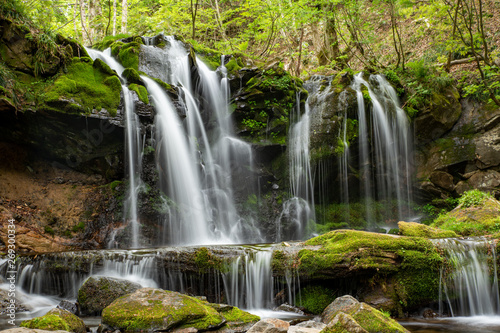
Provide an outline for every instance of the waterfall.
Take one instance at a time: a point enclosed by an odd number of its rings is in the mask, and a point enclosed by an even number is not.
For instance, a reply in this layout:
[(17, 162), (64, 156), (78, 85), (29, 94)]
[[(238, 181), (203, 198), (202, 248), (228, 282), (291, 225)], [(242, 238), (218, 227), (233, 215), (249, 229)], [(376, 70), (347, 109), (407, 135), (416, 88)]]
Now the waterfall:
[[(290, 118), (290, 131), (288, 141), (289, 145), (288, 150), (290, 177), (290, 190), (291, 198), (284, 202), (282, 211), (276, 225), (277, 243), (283, 240), (298, 239), (302, 239), (306, 234), (306, 227), (313, 225), (315, 220), (314, 205), (314, 187), (313, 178), (310, 165), (309, 146), (309, 140), (310, 120), (309, 116), (310, 110), (307, 100), (305, 104), (305, 112), (301, 115), (300, 93), (296, 94), (296, 107)], [(311, 233), (315, 230), (307, 230)]]
[[(139, 118), (135, 112), (133, 99), (131, 93), (125, 84), (122, 84), (122, 89), (125, 111), (124, 115), (126, 132), (125, 133), (126, 159), (128, 170), (129, 181), (127, 198), (125, 202), (124, 219), (125, 224), (129, 224), (131, 240), (130, 246), (133, 248), (138, 248), (140, 244), (140, 233), (138, 215), (138, 196), (143, 183), (140, 176), (142, 168), (143, 144), (144, 141), (141, 134), (141, 130)], [(105, 62), (112, 69), (117, 73), (121, 81), (126, 83), (126, 80), (121, 76), (124, 70), (123, 66), (111, 57), (111, 51), (109, 48), (102, 52), (90, 49), (86, 49), (93, 60), (98, 58)], [(108, 247), (114, 247), (114, 239), (110, 240)]]
[[(252, 177), (253, 159), (250, 145), (236, 138), (233, 132), (228, 105), (229, 92), (223, 64), (220, 68), (222, 75), (210, 70), (200, 59), (196, 59), (199, 82), (195, 89), (192, 79), (192, 72), (189, 63), (189, 53), (183, 43), (171, 37), (166, 37), (168, 46), (165, 50), (148, 45), (148, 52), (155, 54), (155, 59), (159, 59), (164, 73), (150, 73), (165, 79), (179, 87), (183, 101), (187, 109), (184, 128), (176, 115), (168, 96), (150, 79), (143, 77), (157, 110), (155, 141), (161, 147), (157, 162), (161, 178), (161, 188), (167, 196), (172, 199), (180, 213), (178, 218), (168, 218), (168, 226), (160, 244), (199, 244), (257, 242), (264, 241), (251, 219), (244, 219), (238, 214), (234, 200), (233, 172), (246, 179), (249, 193), (255, 181)], [(213, 116), (219, 128), (209, 134), (204, 120)], [(146, 63), (142, 69), (147, 73), (152, 71)], [(167, 137), (175, 134), (175, 140)], [(235, 163), (239, 169), (235, 171)]]
[(451, 316), (496, 316), (500, 315), (500, 304), (498, 284), (495, 245), (484, 239), (479, 238), (477, 239), (450, 239), (434, 240), (437, 246), (445, 250), (451, 270), (446, 273), (441, 272), (440, 287), (441, 292), (440, 299), (440, 313), (443, 313), (443, 304), (447, 305)]
[[(359, 73), (354, 76), (352, 87), (356, 92), (358, 107), (357, 118), (358, 122), (359, 166), (361, 177), (360, 191), (364, 196), (367, 207), (367, 214), (366, 219), (369, 224), (376, 222), (369, 206), (371, 200), (382, 200), (388, 203), (393, 200), (397, 200), (398, 210), (398, 219), (402, 220), (408, 216), (411, 194), (410, 190), (411, 186), (410, 170), (411, 164), (411, 142), (409, 130), (409, 122), (406, 114), (400, 106), (396, 92), (382, 75), (371, 75), (368, 83), (363, 77), (363, 73)], [(370, 113), (366, 110), (363, 92), (363, 86), (367, 89), (371, 103)], [(344, 177), (345, 187), (349, 187), (349, 181)], [(344, 125), (343, 136), (347, 132), (344, 118)], [(346, 150), (343, 155), (348, 154), (350, 150)]]
[[(272, 275), (271, 261), (273, 246), (217, 246), (217, 256), (226, 262), (221, 270), (212, 269), (199, 271), (197, 267), (193, 267), (192, 259), (201, 248), (187, 247), (167, 247), (155, 249), (135, 250), (101, 250), (44, 254), (33, 257), (20, 257), (16, 264), (16, 271), (20, 272), (16, 284), (19, 289), (31, 294), (70, 299), (76, 299), (78, 290), (85, 280), (91, 276), (110, 276), (129, 280), (140, 284), (145, 287), (159, 288), (198, 295), (206, 295), (211, 302), (226, 303), (248, 309), (270, 309), (274, 307), (275, 282)], [(296, 279), (291, 274), (284, 283), (277, 285), (278, 290), (288, 289), (290, 299), (293, 300), (292, 291), (295, 290)], [(7, 276), (7, 263), (3, 261), (0, 265), (0, 276)]]
[(227, 302), (238, 307), (250, 309), (259, 309), (272, 308), (274, 295), (272, 271), (271, 268), (272, 249), (261, 248), (251, 254), (247, 253), (233, 261), (228, 272), (223, 275), (225, 289), (227, 294)]

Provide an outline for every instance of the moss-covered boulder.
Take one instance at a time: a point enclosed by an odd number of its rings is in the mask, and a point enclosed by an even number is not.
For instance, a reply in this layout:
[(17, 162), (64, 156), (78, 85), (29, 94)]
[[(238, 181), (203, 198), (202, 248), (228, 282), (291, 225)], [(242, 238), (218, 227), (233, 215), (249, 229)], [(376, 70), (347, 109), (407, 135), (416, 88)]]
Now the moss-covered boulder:
[(420, 237), (408, 237), (349, 230), (336, 230), (309, 240), (305, 242), (303, 247), (293, 250), (286, 251), (278, 249), (274, 251), (272, 262), (274, 275), (285, 276), (287, 270), (295, 268), (303, 281), (309, 284), (324, 284), (326, 280), (330, 289), (345, 290), (346, 281), (362, 295), (361, 300), (395, 315), (401, 316), (409, 310), (414, 310), (439, 298), (439, 273), (444, 259), (430, 240)]
[(175, 292), (158, 289), (148, 288), (142, 288), (133, 293), (120, 297), (103, 310), (102, 315), (102, 323), (114, 328), (130, 332), (161, 330), (168, 330), (176, 328), (184, 328), (193, 327), (199, 330), (206, 330), (218, 328), (225, 324), (225, 319), (215, 309), (199, 299)]
[(141, 285), (127, 280), (102, 276), (91, 276), (83, 283), (78, 292), (78, 301), (82, 314), (89, 315), (99, 315), (102, 311), (105, 308), (115, 300), (120, 297), (134, 292), (142, 287)]
[(46, 332), (55, 333), (65, 333), (69, 331), (59, 330), (52, 331), (52, 330), (33, 329), (22, 327), (17, 327), (15, 328), (7, 329), (2, 331), (2, 333), (48, 333)]
[(54, 111), (70, 113), (91, 113), (93, 110), (100, 111), (104, 109), (108, 111), (109, 115), (115, 116), (120, 102), (121, 84), (116, 74), (109, 69), (102, 61), (94, 62), (89, 58), (73, 58), (72, 62), (67, 68), (67, 73), (60, 75), (55, 81), (53, 85), (47, 88), (40, 109)]
[(225, 319), (226, 323), (221, 329), (223, 331), (246, 331), (252, 326), (260, 320), (260, 317), (252, 314), (233, 306), (223, 304), (219, 304), (209, 303), (208, 305), (215, 309), (221, 316)]
[(398, 224), (400, 234), (406, 236), (414, 237), (437, 238), (446, 238), (459, 237), (454, 231), (450, 230), (444, 230), (419, 223), (413, 222), (406, 222), (400, 221)]
[(322, 321), (328, 325), (322, 332), (325, 333), (348, 332), (361, 332), (394, 333), (398, 332), (403, 333), (409, 332), (397, 322), (381, 312), (365, 303), (361, 303), (351, 296), (347, 295), (338, 298), (330, 305), (326, 309), (322, 316)]
[(323, 333), (368, 333), (368, 331), (366, 330), (353, 318), (350, 315), (343, 312), (338, 312), (332, 321), (328, 324), (326, 328), (321, 331)]
[(453, 231), (458, 234), (464, 236), (478, 236), (490, 234), (500, 231), (500, 202), (487, 193), (476, 190), (472, 190), (464, 193), (459, 200), (459, 204), (456, 208), (449, 212), (438, 216), (431, 226)]
[(79, 318), (75, 315), (63, 309), (56, 308), (49, 311), (46, 315), (22, 322), (20, 326), (33, 329), (40, 329), (44, 330), (53, 331), (59, 330), (68, 331), (78, 333), (85, 333), (86, 329), (85, 325), (82, 319)]
[(138, 70), (139, 66), (139, 56), (141, 49), (142, 40), (140, 38), (133, 41), (134, 42), (125, 43), (121, 41), (117, 41), (110, 45), (112, 55), (126, 68), (130, 68)]

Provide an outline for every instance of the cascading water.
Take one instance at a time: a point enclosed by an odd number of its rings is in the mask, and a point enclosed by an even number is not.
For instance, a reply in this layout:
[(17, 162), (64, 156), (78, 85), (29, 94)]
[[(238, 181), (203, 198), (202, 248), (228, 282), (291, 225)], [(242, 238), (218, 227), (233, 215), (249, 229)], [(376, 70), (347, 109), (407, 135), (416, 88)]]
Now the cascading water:
[(497, 271), (495, 245), (484, 239), (443, 239), (441, 240), (434, 240), (437, 246), (445, 250), (449, 263), (452, 266), (449, 272), (441, 272), (440, 291), (441, 289), (440, 301), (440, 313), (443, 313), (443, 305), (447, 305), (447, 310), (452, 317), (461, 316), (500, 316), (500, 304)]
[(277, 241), (293, 239), (303, 239), (307, 225), (311, 226), (309, 233), (313, 233), (312, 226), (315, 219), (314, 207), (313, 178), (310, 165), (309, 146), (309, 131), (310, 129), (309, 106), (306, 100), (304, 114), (301, 114), (300, 95), (301, 94), (297, 93), (296, 100), (296, 107), (291, 116), (291, 128), (289, 136), (289, 153), (290, 185), (291, 198), (284, 203), (282, 212), (276, 224), (276, 229)]
[[(409, 131), (409, 123), (406, 113), (401, 108), (395, 90), (382, 75), (371, 75), (368, 83), (363, 77), (363, 73), (359, 73), (354, 76), (352, 87), (356, 92), (358, 105), (357, 121), (358, 125), (359, 159), (359, 169), (362, 176), (360, 193), (363, 193), (366, 204), (369, 205), (370, 200), (383, 200), (387, 202), (397, 200), (399, 221), (408, 216), (411, 199), (411, 182), (410, 178), (411, 158), (411, 141)], [(371, 103), (371, 108), (368, 114), (366, 109), (363, 92), (363, 86), (367, 89)], [(370, 208), (367, 206), (367, 221), (372, 224), (376, 222)], [(347, 188), (349, 187), (348, 176), (344, 173), (343, 178)], [(347, 131), (344, 126), (344, 136)], [(347, 168), (343, 168), (344, 172), (347, 172)], [(345, 154), (350, 153), (347, 149)]]
[[(133, 249), (139, 247), (140, 232), (139, 228), (138, 211), (138, 197), (142, 184), (140, 176), (142, 168), (143, 144), (144, 140), (141, 134), (140, 122), (134, 108), (134, 103), (131, 93), (125, 84), (122, 84), (122, 89), (125, 111), (124, 115), (126, 132), (125, 133), (126, 159), (128, 165), (129, 185), (127, 198), (125, 202), (124, 219), (125, 224), (130, 224), (130, 236), (131, 240), (130, 245)], [(108, 49), (103, 52), (90, 49), (86, 49), (88, 53), (94, 60), (98, 58), (105, 62), (112, 69), (117, 73), (123, 83), (127, 81), (121, 76), (124, 70), (123, 66), (111, 57), (111, 50)], [(112, 238), (109, 243), (108, 247), (116, 247)]]
[(157, 111), (155, 121), (157, 158), (160, 176), (160, 183), (163, 190), (175, 203), (176, 213), (167, 219), (161, 239), (171, 244), (206, 244), (212, 242), (209, 236), (205, 207), (201, 193), (201, 188), (193, 154), (189, 154), (188, 143), (180, 121), (173, 106), (165, 93), (157, 83), (146, 77), (142, 77), (152, 98)]
[[(110, 276), (130, 280), (147, 287), (160, 288), (199, 295), (205, 295), (213, 302), (223, 302), (243, 308), (252, 309), (272, 308), (274, 304), (274, 282), (271, 269), (272, 247), (268, 246), (247, 247), (235, 246), (218, 246), (217, 251), (219, 256), (229, 261), (227, 270), (221, 271), (210, 269), (200, 273), (187, 258), (195, 258), (198, 252), (207, 248), (178, 247), (168, 247), (149, 250), (110, 250), (57, 253), (39, 256), (35, 259), (31, 257), (22, 257), (16, 263), (16, 271), (20, 272), (17, 283), (18, 288), (32, 295), (41, 295), (59, 298), (76, 299), (78, 290), (85, 280), (90, 276)], [(279, 290), (284, 289), (295, 290), (295, 279), (291, 279), (284, 285), (278, 286)], [(0, 263), (0, 275), (6, 275), (7, 263)]]
[(253, 309), (257, 309), (272, 308), (274, 295), (273, 288), (273, 281), (271, 265), (272, 252), (270, 248), (245, 255), (234, 260), (228, 273), (223, 275), (225, 288), (228, 299), (228, 303), (242, 308)]

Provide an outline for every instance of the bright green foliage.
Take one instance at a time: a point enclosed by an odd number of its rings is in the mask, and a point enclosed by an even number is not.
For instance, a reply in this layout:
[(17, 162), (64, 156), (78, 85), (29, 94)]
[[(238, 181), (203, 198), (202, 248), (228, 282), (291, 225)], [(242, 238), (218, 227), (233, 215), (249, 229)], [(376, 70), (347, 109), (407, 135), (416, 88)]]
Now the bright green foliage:
[[(88, 58), (74, 58), (66, 73), (58, 77), (53, 86), (49, 87), (45, 95), (45, 108), (72, 113), (90, 112), (96, 110), (106, 109), (110, 115), (115, 115), (120, 99), (121, 84), (117, 76), (103, 72), (100, 66), (93, 66), (92, 60)], [(66, 100), (71, 100), (75, 103), (67, 103)]]
[(494, 199), (490, 194), (475, 190), (465, 192), (459, 200), (459, 206), (450, 212), (439, 215), (431, 226), (438, 227), (442, 229), (451, 230), (460, 235), (467, 236), (477, 236), (491, 234), (500, 231), (500, 202)]
[(464, 193), (462, 195), (459, 200), (459, 204), (463, 207), (468, 208), (468, 207), (479, 206), (483, 204), (487, 199), (492, 199), (492, 198), (491, 194), (475, 189), (476, 190), (471, 190)]
[(335, 299), (335, 291), (325, 287), (318, 285), (309, 285), (301, 289), (298, 297), (296, 303), (297, 306), (304, 307), (307, 312), (318, 315), (322, 313), (325, 308)]

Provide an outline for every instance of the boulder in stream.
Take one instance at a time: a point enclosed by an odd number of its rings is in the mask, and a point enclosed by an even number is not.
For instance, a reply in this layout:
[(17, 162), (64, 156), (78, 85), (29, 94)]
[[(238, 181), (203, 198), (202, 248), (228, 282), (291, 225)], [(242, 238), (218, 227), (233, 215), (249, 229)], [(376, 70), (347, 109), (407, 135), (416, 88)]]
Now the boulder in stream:
[(43, 316), (34, 318), (30, 320), (23, 321), (20, 326), (25, 328), (46, 330), (51, 331), (55, 331), (60, 330), (78, 333), (86, 333), (86, 328), (83, 320), (68, 311), (58, 308), (54, 308), (47, 313)]
[(115, 300), (120, 297), (134, 292), (142, 287), (140, 284), (123, 279), (101, 276), (91, 276), (83, 283), (78, 292), (78, 302), (80, 305), (81, 313), (84, 315), (97, 315), (101, 313), (103, 309), (110, 305)]
[(102, 323), (116, 329), (129, 332), (148, 331), (162, 331), (171, 330), (177, 328), (188, 328), (192, 327), (198, 330), (210, 330), (219, 328), (226, 323), (226, 319), (207, 303), (196, 298), (181, 294), (177, 292), (151, 288), (141, 288), (130, 294), (120, 297), (114, 301), (102, 311)]
[(369, 332), (398, 333), (410, 333), (406, 329), (397, 322), (388, 316), (367, 304), (362, 302), (358, 302), (354, 297), (347, 295), (335, 299), (325, 310), (322, 315), (322, 322), (328, 325), (321, 333), (348, 332), (364, 333)]

